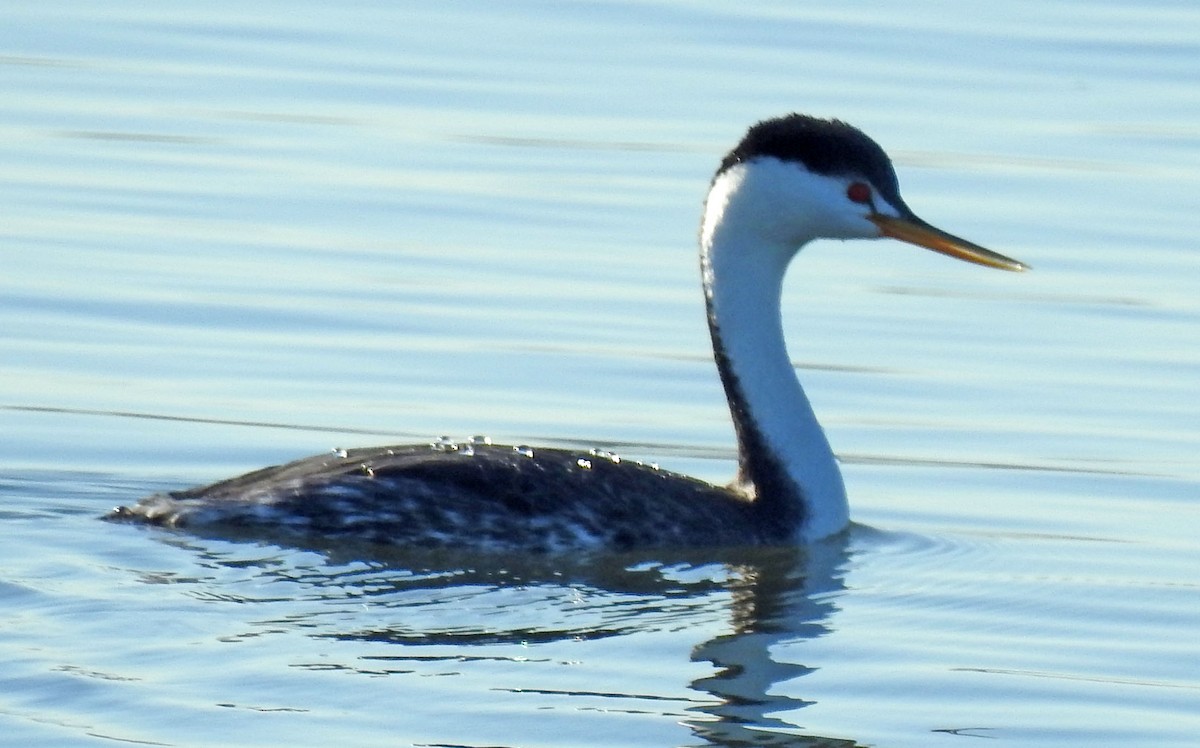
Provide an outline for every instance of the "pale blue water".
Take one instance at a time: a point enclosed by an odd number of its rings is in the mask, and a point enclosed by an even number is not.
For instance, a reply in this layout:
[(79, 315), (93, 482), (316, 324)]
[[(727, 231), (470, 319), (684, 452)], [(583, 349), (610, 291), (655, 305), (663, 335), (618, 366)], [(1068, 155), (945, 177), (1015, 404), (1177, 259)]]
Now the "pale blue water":
[[(1200, 191), (1200, 10), (1192, 3), (750, 3), (38, 3), (0, 10), (0, 613), (0, 743), (15, 745), (812, 746), (1193, 745), (1200, 730), (1200, 392), (1200, 266), (1195, 195)], [(536, 560), (274, 547), (102, 524), (97, 515), (152, 491), (207, 481), (329, 448), (486, 433), (501, 441), (598, 446), (720, 482), (732, 473), (733, 438), (708, 348), (693, 247), (700, 201), (716, 161), (753, 120), (796, 109), (841, 117), (864, 128), (893, 154), (908, 202), (929, 220), (1034, 266), (1028, 275), (989, 272), (894, 243), (815, 244), (801, 255), (788, 282), (785, 321), (799, 371), (842, 460), (857, 525), (846, 540), (802, 551)]]

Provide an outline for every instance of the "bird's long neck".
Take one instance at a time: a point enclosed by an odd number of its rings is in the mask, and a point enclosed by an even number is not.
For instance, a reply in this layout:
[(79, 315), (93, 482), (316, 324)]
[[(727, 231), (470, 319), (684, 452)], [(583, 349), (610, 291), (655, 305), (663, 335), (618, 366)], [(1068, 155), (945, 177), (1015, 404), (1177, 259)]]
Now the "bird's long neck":
[(830, 445), (796, 376), (786, 350), (781, 317), (782, 281), (789, 261), (805, 238), (774, 241), (756, 227), (762, 224), (752, 215), (739, 215), (739, 208), (720, 190), (715, 188), (709, 199), (701, 235), (701, 264), (708, 316), (715, 358), (730, 406), (739, 447), (739, 486), (752, 494), (765, 531), (782, 539), (814, 540), (837, 533), (848, 524), (848, 507), (842, 478)]

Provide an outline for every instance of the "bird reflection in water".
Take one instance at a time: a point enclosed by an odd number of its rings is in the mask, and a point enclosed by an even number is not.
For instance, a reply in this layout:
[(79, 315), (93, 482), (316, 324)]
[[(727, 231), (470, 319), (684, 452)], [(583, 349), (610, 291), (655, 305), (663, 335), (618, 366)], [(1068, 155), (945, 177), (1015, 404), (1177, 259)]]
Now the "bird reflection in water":
[[(356, 651), (343, 666), (324, 660), (320, 669), (338, 668), (373, 676), (410, 674), (437, 662), (505, 661), (507, 647), (520, 646), (522, 666), (527, 668), (532, 646), (563, 642), (613, 639), (614, 659), (626, 655), (617, 639), (650, 632), (723, 631), (693, 645), (691, 661), (711, 663), (716, 671), (687, 685), (694, 695), (681, 701), (678, 696), (563, 689), (557, 679), (554, 688), (510, 689), (521, 693), (580, 699), (650, 702), (662, 713), (688, 726), (703, 745), (853, 748), (857, 743), (842, 738), (805, 735), (801, 709), (813, 703), (787, 694), (802, 690), (793, 683), (813, 668), (781, 659), (779, 651), (796, 654), (798, 644), (831, 631), (850, 553), (845, 536), (802, 547), (718, 549), (587, 555), (574, 558), (408, 551), (392, 548), (329, 545), (318, 549), (318, 562), (305, 552), (306, 569), (295, 566), (274, 547), (175, 535), (158, 537), (164, 542), (202, 552), (207, 563), (229, 564), (242, 572), (257, 565), (245, 553), (275, 552), (257, 566), (254, 587), (285, 582), (303, 586), (302, 600), (319, 605), (310, 635), (326, 640), (394, 646), (395, 650)], [(344, 606), (346, 615), (329, 615)]]

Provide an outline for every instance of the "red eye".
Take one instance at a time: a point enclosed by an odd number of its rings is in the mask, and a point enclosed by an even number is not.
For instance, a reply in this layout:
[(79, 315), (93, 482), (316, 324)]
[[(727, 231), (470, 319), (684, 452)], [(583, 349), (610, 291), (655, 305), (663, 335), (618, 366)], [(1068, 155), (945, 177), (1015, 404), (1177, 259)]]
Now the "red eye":
[(846, 192), (848, 199), (855, 203), (866, 204), (870, 202), (872, 196), (871, 189), (865, 182), (853, 182), (847, 188)]

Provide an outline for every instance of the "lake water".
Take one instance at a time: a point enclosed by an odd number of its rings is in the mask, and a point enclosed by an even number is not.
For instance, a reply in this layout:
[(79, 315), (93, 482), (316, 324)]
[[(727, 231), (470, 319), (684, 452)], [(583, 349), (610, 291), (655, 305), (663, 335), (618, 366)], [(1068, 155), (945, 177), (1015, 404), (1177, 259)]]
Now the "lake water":
[[(1200, 7), (1193, 2), (739, 3), (661, 2), (9, 3), (0, 13), (0, 545), (0, 737), (4, 745), (326, 746), (1196, 746), (1200, 725), (1200, 253)], [(700, 202), (716, 162), (754, 120), (798, 109), (859, 124), (893, 154), (908, 202), (928, 220), (1034, 266), (1026, 275), (987, 271), (893, 242), (817, 243), (801, 253), (785, 288), (790, 351), (843, 465), (856, 524), (847, 537), (810, 548), (538, 559), (239, 542), (98, 522), (112, 505), (332, 448), (486, 434), (503, 442), (600, 447), (719, 482), (733, 473), (734, 440), (707, 342), (694, 248)]]

